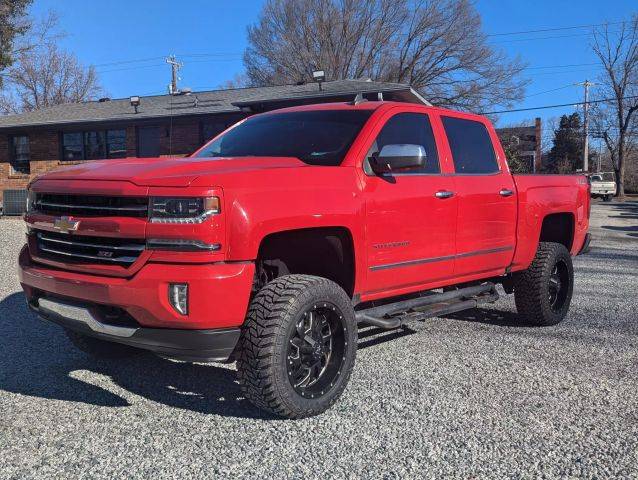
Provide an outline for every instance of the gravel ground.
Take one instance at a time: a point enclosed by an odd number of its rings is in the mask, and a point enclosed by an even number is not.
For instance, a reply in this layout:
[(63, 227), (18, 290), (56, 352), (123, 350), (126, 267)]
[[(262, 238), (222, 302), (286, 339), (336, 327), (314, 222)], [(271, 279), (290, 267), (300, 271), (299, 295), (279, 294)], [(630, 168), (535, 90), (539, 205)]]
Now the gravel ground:
[(299, 421), (279, 420), (262, 415), (241, 397), (233, 367), (173, 362), (150, 356), (130, 364), (96, 362), (73, 350), (60, 328), (40, 321), (26, 309), (15, 271), (16, 256), (23, 241), (23, 226), (18, 220), (0, 220), (0, 431), (0, 478), (85, 478), (318, 477), (527, 478), (537, 477), (638, 478), (638, 202), (621, 204), (596, 204), (593, 211), (594, 247), (590, 255), (576, 258), (576, 285), (571, 311), (562, 325), (546, 328), (517, 327), (512, 298), (506, 296), (490, 307), (417, 323), (402, 333), (378, 335), (362, 330), (356, 369), (346, 393), (334, 408), (320, 417)]

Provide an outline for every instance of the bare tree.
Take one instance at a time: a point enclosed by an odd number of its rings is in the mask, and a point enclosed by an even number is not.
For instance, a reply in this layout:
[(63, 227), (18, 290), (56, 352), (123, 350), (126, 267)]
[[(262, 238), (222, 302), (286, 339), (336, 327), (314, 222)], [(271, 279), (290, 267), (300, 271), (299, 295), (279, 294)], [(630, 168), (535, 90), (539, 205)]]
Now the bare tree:
[(267, 0), (257, 23), (248, 28), (249, 46), (244, 56), (247, 74), (252, 84), (259, 85), (290, 83), (310, 79), (313, 69), (325, 70), (328, 79), (367, 78), (382, 81), (408, 83), (420, 90), (429, 100), (438, 105), (477, 110), (498, 105), (508, 106), (522, 97), (526, 83), (520, 76), (525, 65), (518, 59), (510, 59), (501, 51), (488, 44), (488, 39), (482, 28), (480, 16), (470, 0)]
[(638, 133), (636, 115), (638, 108), (638, 15), (633, 15), (631, 20), (623, 23), (618, 32), (605, 27), (595, 32), (593, 48), (605, 72), (600, 81), (599, 95), (604, 98), (614, 98), (611, 102), (601, 105), (594, 119), (594, 125), (598, 135), (603, 139), (610, 154), (616, 175), (618, 197), (623, 197), (625, 192), (625, 183), (626, 161), (632, 147), (631, 137)]
[[(0, 73), (14, 61), (15, 47), (16, 40), (26, 33), (31, 27), (31, 23), (28, 18), (26, 12), (28, 6), (32, 0), (2, 0), (0, 3)], [(4, 78), (0, 74), (0, 87)]]
[(6, 78), (10, 88), (10, 92), (6, 93), (0, 101), (0, 107), (7, 113), (14, 113), (24, 111), (30, 111), (54, 105), (85, 101), (97, 98), (102, 90), (98, 83), (96, 72), (92, 66), (87, 68), (81, 65), (74, 55), (60, 50), (55, 44), (50, 43), (36, 49), (27, 51), (19, 55), (14, 65), (8, 71)]
[(247, 76), (241, 73), (236, 73), (232, 78), (225, 81), (220, 84), (218, 88), (225, 89), (232, 89), (243, 88), (249, 86), (249, 82)]

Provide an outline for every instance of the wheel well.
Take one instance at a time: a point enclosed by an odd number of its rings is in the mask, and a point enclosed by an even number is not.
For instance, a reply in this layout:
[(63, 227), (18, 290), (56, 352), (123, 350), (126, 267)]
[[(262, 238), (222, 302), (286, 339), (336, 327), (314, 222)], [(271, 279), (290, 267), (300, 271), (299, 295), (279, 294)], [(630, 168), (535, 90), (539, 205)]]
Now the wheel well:
[(342, 287), (351, 298), (354, 290), (355, 268), (353, 242), (351, 234), (346, 228), (338, 227), (314, 228), (287, 231), (270, 234), (263, 239), (260, 245), (257, 261), (255, 288), (259, 289), (269, 281), (280, 276), (288, 274), (305, 274), (314, 275), (330, 279)]
[(550, 242), (561, 243), (569, 250), (571, 250), (574, 232), (574, 218), (572, 214), (568, 213), (558, 213), (556, 214), (550, 214), (544, 218), (540, 234), (539, 242)]

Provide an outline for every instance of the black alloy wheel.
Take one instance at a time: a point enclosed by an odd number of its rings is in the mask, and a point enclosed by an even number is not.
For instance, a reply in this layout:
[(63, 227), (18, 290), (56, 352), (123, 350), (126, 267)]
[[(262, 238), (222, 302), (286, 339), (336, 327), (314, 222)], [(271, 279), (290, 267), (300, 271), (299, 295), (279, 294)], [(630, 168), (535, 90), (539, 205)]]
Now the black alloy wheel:
[(534, 259), (527, 270), (517, 273), (515, 277), (514, 293), (516, 308), (525, 323), (541, 326), (555, 325), (564, 319), (568, 312), (573, 292), (574, 276), (571, 254), (565, 246), (559, 243), (549, 242), (541, 242), (539, 246)]
[(314, 305), (303, 314), (297, 323), (289, 341), (287, 357), (288, 371), (288, 377), (292, 386), (297, 393), (305, 398), (313, 398), (323, 395), (327, 389), (333, 387), (340, 374), (344, 363), (347, 344), (345, 327), (342, 316), (335, 305), (328, 303)]
[(310, 275), (292, 274), (276, 278), (260, 289), (251, 302), (238, 347), (237, 369), (239, 383), (247, 399), (260, 408), (284, 418), (301, 418), (320, 414), (336, 402), (345, 389), (354, 367), (357, 347), (357, 325), (350, 297), (338, 284), (325, 278)]
[(569, 276), (569, 270), (566, 264), (563, 260), (558, 260), (554, 266), (550, 275), (548, 285), (548, 289), (550, 306), (553, 312), (560, 312), (564, 306), (568, 293), (568, 286), (570, 281)]

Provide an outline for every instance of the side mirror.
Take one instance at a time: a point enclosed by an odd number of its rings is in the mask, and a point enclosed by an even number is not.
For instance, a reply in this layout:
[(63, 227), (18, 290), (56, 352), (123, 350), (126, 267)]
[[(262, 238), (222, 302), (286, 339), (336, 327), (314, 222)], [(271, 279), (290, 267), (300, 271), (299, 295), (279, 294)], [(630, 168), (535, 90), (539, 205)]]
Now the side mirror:
[(393, 172), (398, 170), (424, 167), (426, 160), (426, 153), (424, 149), (421, 145), (407, 144), (390, 144), (384, 146), (378, 154), (370, 158), (370, 165), (373, 171), (378, 174)]

